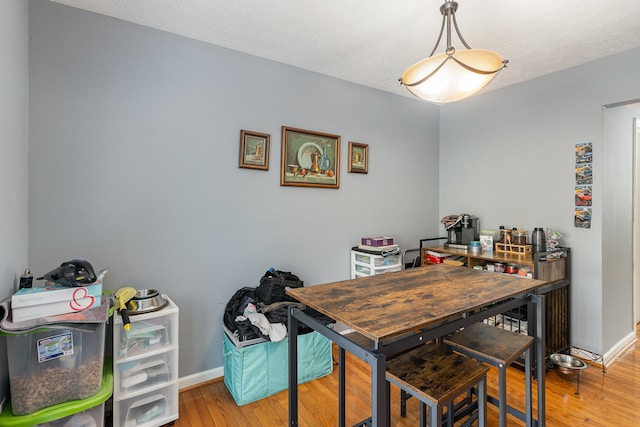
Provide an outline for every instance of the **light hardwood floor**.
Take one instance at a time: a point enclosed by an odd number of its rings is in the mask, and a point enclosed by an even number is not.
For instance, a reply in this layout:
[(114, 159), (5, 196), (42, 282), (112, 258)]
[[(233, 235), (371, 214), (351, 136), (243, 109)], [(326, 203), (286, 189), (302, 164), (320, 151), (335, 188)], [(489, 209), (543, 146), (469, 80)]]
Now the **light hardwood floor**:
[[(591, 365), (581, 374), (579, 391), (577, 395), (577, 376), (565, 376), (554, 369), (547, 371), (546, 384), (546, 400), (547, 426), (603, 426), (628, 427), (640, 425), (640, 346), (636, 344), (626, 352), (604, 373), (599, 365)], [(221, 379), (180, 392), (179, 403), (180, 418), (174, 425), (179, 427), (218, 426), (288, 426), (288, 395), (286, 390), (275, 395), (241, 407), (237, 406)], [(299, 386), (300, 399), (299, 404), (300, 426), (337, 426), (337, 369), (327, 376)], [(369, 367), (358, 359), (347, 357), (347, 425), (351, 426), (370, 415), (370, 396)], [(510, 367), (507, 380), (509, 404), (524, 411), (524, 374), (521, 369)], [(399, 390), (392, 386), (392, 426), (418, 426), (418, 406), (415, 399), (409, 399), (406, 419), (399, 416)], [(489, 373), (488, 392), (496, 396), (497, 372), (493, 367)], [(488, 405), (488, 426), (498, 426), (497, 410), (493, 405)], [(509, 415), (509, 426), (523, 426), (522, 422)], [(534, 380), (534, 396), (536, 384)]]

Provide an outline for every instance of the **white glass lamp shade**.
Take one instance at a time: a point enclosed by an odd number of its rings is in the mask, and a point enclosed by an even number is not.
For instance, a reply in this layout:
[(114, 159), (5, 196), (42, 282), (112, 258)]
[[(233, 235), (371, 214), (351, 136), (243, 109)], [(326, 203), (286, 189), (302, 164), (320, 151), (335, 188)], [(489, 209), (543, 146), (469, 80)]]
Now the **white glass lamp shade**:
[[(477, 49), (466, 49), (453, 52), (453, 59), (444, 53), (429, 57), (409, 67), (403, 75), (401, 80), (408, 90), (418, 97), (430, 101), (440, 103), (452, 102), (466, 98), (476, 93), (486, 86), (498, 73), (503, 67), (503, 62), (500, 55), (492, 51)], [(456, 60), (472, 68), (482, 71), (482, 74), (465, 68), (460, 64)], [(425, 79), (430, 73), (435, 73), (430, 77)], [(440, 69), (434, 72), (441, 65)]]

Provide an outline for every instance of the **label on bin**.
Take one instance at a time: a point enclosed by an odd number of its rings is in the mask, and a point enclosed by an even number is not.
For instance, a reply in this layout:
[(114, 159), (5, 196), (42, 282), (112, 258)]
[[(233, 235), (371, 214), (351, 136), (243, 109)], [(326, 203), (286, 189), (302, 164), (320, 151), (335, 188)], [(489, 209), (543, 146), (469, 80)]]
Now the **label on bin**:
[(65, 356), (73, 355), (73, 336), (71, 332), (61, 334), (37, 340), (38, 362), (41, 363), (47, 361), (56, 359)]

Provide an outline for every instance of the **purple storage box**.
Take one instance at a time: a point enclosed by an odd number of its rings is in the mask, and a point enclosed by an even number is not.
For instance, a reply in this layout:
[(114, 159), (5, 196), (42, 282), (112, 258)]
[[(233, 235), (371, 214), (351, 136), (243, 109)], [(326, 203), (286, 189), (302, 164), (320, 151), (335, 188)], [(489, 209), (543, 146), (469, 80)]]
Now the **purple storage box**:
[(395, 240), (391, 237), (366, 237), (361, 239), (361, 243), (362, 245), (373, 246), (382, 246), (393, 245)]

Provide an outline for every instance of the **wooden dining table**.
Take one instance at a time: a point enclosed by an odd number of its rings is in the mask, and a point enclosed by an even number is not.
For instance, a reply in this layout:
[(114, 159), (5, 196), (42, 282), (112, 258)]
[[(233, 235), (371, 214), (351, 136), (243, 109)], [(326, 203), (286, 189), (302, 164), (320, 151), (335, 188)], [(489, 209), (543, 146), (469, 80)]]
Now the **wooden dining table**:
[(287, 290), (287, 294), (305, 305), (350, 328), (366, 340), (353, 340), (296, 306), (290, 307), (288, 323), (289, 339), (289, 426), (298, 427), (298, 384), (297, 347), (298, 327), (300, 322), (330, 339), (340, 348), (338, 406), (340, 427), (344, 427), (346, 410), (345, 391), (344, 351), (348, 351), (371, 366), (371, 419), (356, 425), (389, 426), (391, 417), (389, 410), (389, 389), (385, 379), (387, 358), (451, 333), (468, 325), (524, 305), (528, 306), (528, 334), (534, 337), (534, 375), (537, 380), (537, 419), (534, 424), (540, 427), (545, 425), (545, 417), (544, 296), (540, 291), (548, 282), (510, 275), (441, 264), (437, 264), (397, 272)]

